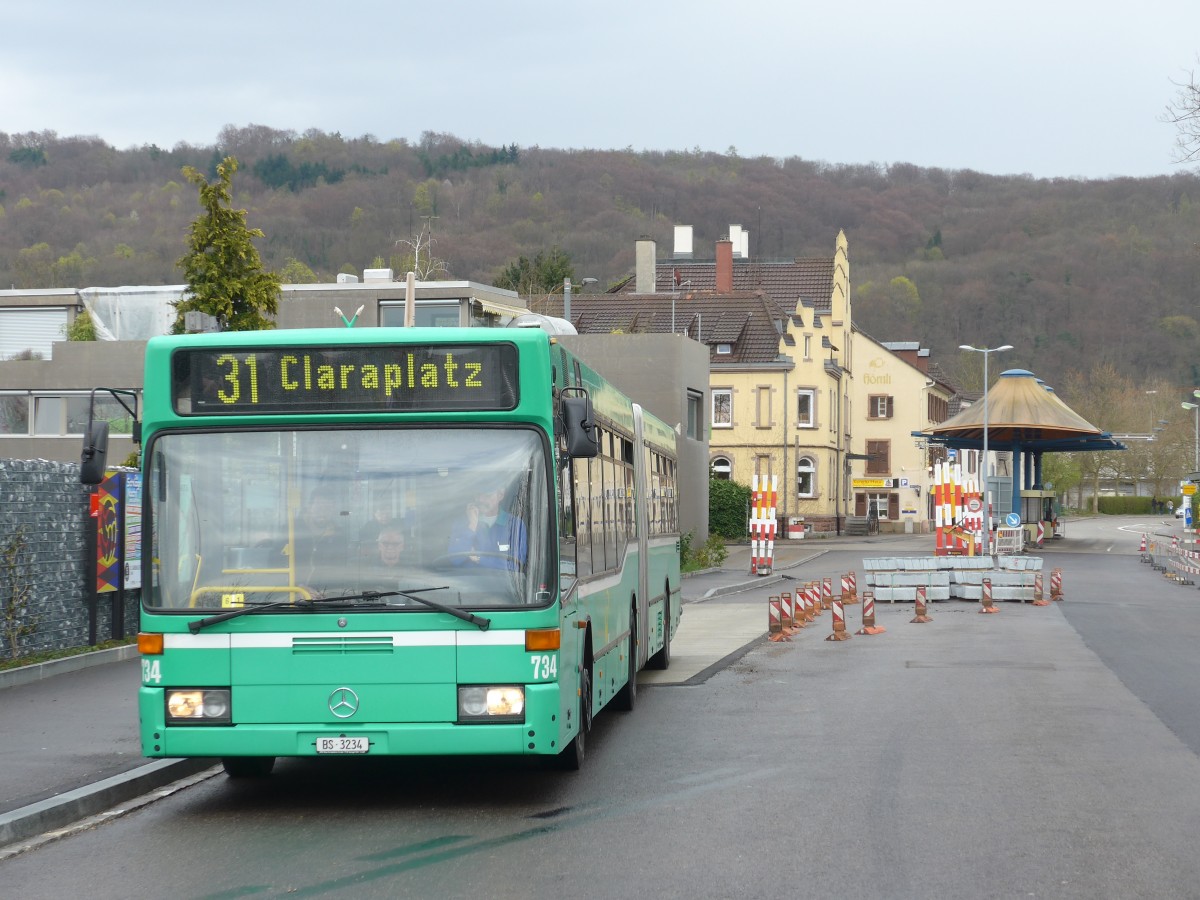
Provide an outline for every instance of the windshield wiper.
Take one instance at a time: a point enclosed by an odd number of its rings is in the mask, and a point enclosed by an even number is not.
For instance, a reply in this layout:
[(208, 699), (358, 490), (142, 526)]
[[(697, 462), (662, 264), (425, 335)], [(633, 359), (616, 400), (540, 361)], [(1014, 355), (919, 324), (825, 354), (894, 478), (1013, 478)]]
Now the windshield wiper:
[(490, 627), (491, 620), (474, 614), (456, 607), (448, 606), (418, 595), (420, 592), (447, 590), (449, 585), (386, 591), (366, 591), (360, 594), (337, 598), (342, 601), (353, 601), (398, 596), (406, 598), (461, 619), (477, 626), (480, 630), (485, 631)]
[(282, 607), (297, 606), (305, 601), (290, 600), (275, 601), (264, 604), (245, 605), (201, 619), (188, 622), (188, 629), (192, 634), (196, 634), (201, 630), (209, 626), (253, 612)]
[(286, 600), (239, 607), (187, 623), (189, 630), (193, 635), (210, 626), (253, 612), (289, 607), (307, 610), (344, 606), (361, 601), (359, 608), (383, 608), (390, 605), (382, 600), (392, 596), (401, 596), (454, 616), (475, 625), (482, 630), (487, 630), (491, 623), (489, 619), (418, 596), (418, 592), (449, 589), (447, 585), (434, 587), (389, 591), (365, 591), (360, 594), (331, 598), (316, 598), (309, 600)]

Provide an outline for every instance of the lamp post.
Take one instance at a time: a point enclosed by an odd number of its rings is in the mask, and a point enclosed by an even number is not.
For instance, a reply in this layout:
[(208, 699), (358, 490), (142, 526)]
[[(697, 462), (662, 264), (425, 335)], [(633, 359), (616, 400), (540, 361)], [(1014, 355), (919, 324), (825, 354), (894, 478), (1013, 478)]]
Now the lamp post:
[(990, 354), (1007, 351), (1013, 349), (1012, 345), (1004, 345), (994, 348), (978, 348), (971, 345), (959, 345), (960, 350), (982, 353), (984, 358), (983, 424), (982, 455), (981, 459), (982, 487), (984, 498), (984, 509), (986, 521), (984, 525), (983, 546), (985, 555), (991, 555), (991, 533), (990, 511), (987, 500), (988, 496), (988, 391), (989, 386), (988, 363)]
[[(1182, 408), (1194, 411), (1195, 425), (1195, 443), (1194, 466), (1193, 472), (1200, 472), (1200, 404), (1185, 401), (1181, 403)], [(1200, 390), (1194, 390), (1193, 396), (1200, 399)]]
[[(571, 317), (571, 311), (570, 307), (572, 286), (571, 279), (568, 277), (563, 280), (562, 286), (556, 286), (547, 293), (547, 301), (556, 292), (561, 288), (563, 292), (564, 303), (563, 318), (570, 323)], [(582, 286), (585, 288), (589, 285), (598, 283), (598, 279), (593, 277), (584, 277), (581, 281)]]

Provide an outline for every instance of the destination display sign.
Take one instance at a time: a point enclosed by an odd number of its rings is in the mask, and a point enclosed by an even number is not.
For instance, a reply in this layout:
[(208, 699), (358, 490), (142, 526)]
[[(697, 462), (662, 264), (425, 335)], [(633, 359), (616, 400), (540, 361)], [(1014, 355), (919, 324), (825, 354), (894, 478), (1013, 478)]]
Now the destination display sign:
[(511, 343), (488, 344), (368, 345), (331, 347), (179, 349), (172, 356), (172, 393), (176, 412), (183, 415), (223, 415), (432, 411), (499, 411), (515, 409), (518, 401), (518, 351)]

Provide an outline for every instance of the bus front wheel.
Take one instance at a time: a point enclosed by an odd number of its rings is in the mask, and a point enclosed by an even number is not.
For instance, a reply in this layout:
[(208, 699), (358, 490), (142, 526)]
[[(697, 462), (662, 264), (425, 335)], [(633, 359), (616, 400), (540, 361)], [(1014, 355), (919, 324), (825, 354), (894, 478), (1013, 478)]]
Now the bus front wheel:
[(561, 752), (557, 758), (561, 769), (571, 771), (577, 771), (581, 769), (586, 758), (586, 745), (591, 723), (591, 677), (589, 668), (585, 665), (580, 672), (580, 677), (578, 713), (579, 719), (577, 732), (568, 745)]

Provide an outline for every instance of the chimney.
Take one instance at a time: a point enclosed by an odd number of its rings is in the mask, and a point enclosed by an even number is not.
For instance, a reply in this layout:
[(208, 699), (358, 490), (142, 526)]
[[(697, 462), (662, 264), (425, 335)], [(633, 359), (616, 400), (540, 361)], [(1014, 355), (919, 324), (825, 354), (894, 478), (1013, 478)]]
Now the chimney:
[(715, 248), (716, 264), (715, 268), (716, 288), (717, 293), (731, 293), (733, 289), (733, 242), (727, 238), (723, 238), (716, 241)]
[(674, 231), (674, 248), (673, 257), (676, 259), (693, 259), (693, 226), (675, 226)]
[(643, 235), (635, 243), (635, 291), (640, 294), (654, 293), (656, 289), (656, 243), (650, 237)]

